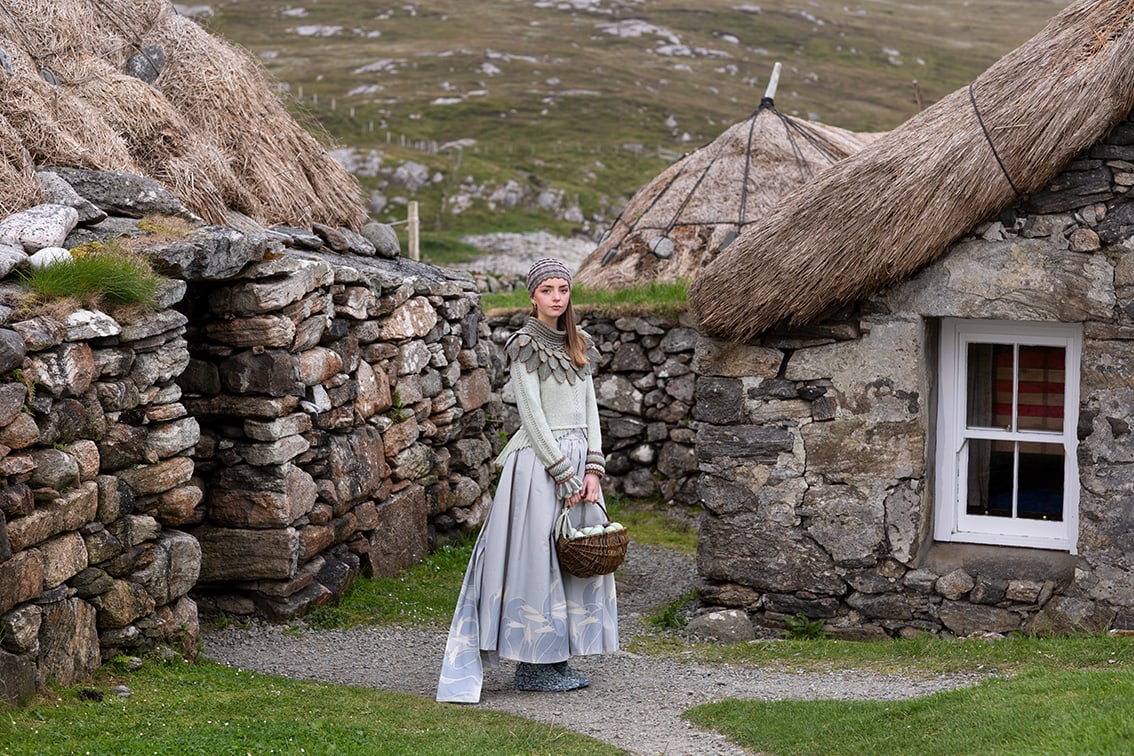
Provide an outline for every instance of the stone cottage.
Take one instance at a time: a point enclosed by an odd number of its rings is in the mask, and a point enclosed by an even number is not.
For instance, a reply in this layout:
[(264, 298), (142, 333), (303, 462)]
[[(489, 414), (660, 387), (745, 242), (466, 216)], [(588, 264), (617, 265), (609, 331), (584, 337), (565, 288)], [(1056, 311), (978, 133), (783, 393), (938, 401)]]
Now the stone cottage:
[(1134, 253), (1134, 139), (1131, 23), (1126, 3), (1078, 2), (974, 82), (826, 172), (741, 237), (703, 272), (690, 294), (705, 336), (698, 348), (695, 420), (704, 515), (698, 558), (707, 601), (747, 608), (757, 620), (775, 625), (796, 614), (825, 619), (827, 629), (847, 638), (990, 632), (1087, 632), (1134, 626), (1134, 540), (1134, 434)]

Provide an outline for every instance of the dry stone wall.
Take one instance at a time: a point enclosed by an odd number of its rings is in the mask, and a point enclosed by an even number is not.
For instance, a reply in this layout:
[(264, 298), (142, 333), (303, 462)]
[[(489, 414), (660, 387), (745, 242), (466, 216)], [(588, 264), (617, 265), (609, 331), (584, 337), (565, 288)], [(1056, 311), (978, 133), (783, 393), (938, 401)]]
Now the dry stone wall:
[(203, 427), (195, 456), (206, 493), (194, 532), (204, 551), (197, 594), (211, 608), (233, 614), (259, 614), (278, 619), (303, 613), (340, 595), (359, 572), (387, 576), (423, 558), (434, 545), (480, 522), (487, 507), (495, 434), (488, 421), (493, 399), (475, 285), (467, 278), (407, 260), (349, 257), (327, 252), (294, 250), (249, 266), (236, 277), (189, 290), (191, 362), (181, 381), (189, 410)]
[[(22, 319), (21, 310), (5, 306), (0, 342), (0, 477), (0, 699), (20, 700), (48, 680), (68, 685), (86, 678), (108, 657), (165, 644), (191, 654), (198, 632), (197, 606), (188, 593), (197, 581), (202, 549), (184, 528), (202, 493), (191, 481), (198, 425), (185, 409), (175, 379), (186, 364), (185, 316), (174, 310), (117, 319), (100, 312), (81, 310), (57, 317), (42, 315)], [(182, 282), (171, 282), (160, 295), (163, 306), (172, 306), (186, 290)], [(5, 283), (2, 299), (17, 302), (12, 285)]]
[[(400, 258), (388, 226), (353, 231), (322, 226), (265, 230), (234, 215), (232, 227), (202, 226), (173, 197), (143, 177), (63, 169), (39, 174), (50, 202), (0, 222), (0, 296), (0, 700), (20, 701), (48, 682), (70, 684), (83, 680), (106, 658), (168, 646), (192, 655), (199, 633), (199, 609), (283, 619), (338, 597), (361, 571), (388, 576), (480, 522), (487, 509), (500, 408), (476, 286), (470, 277)], [(35, 258), (66, 256), (75, 245), (121, 238), (151, 255), (172, 278), (159, 295), (159, 311), (117, 316), (85, 310), (30, 316), (11, 273)]]
[[(702, 339), (693, 367), (698, 376), (694, 412), (704, 508), (698, 559), (707, 602), (745, 608), (759, 622), (775, 626), (796, 613), (827, 620), (827, 629), (847, 638), (874, 638), (923, 633), (965, 635), (976, 632), (1083, 631), (1134, 626), (1134, 574), (1129, 565), (1129, 507), (1132, 411), (1134, 312), (1134, 201), (1134, 122), (1126, 121), (1106, 141), (1075, 160), (1049, 188), (974, 230), (918, 276), (808, 329), (767, 335), (748, 345)], [(936, 324), (943, 317), (1084, 323), (1078, 456), (1081, 485), (1078, 554), (932, 542), (932, 481)]]

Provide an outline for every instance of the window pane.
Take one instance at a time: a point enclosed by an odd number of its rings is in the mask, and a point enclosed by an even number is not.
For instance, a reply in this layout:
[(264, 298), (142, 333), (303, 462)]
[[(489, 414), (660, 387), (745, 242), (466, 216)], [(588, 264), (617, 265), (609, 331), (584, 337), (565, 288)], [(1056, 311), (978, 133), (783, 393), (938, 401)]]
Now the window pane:
[(1002, 517), (1012, 517), (1013, 461), (1013, 442), (970, 439), (967, 443), (969, 453), (968, 466), (968, 490), (967, 513), (973, 515), (984, 515)]
[(966, 417), (968, 427), (1011, 429), (1013, 370), (1013, 346), (1002, 344), (970, 343), (968, 347)]
[(1063, 521), (1064, 462), (1064, 451), (1062, 445), (1034, 443), (1019, 443), (1019, 491), (1017, 497), (1017, 516), (1021, 518)]
[(1041, 430), (1061, 432), (1063, 428), (1065, 368), (1065, 350), (1061, 347), (1021, 346), (1019, 351), (1018, 418), (1018, 428), (1024, 430)]

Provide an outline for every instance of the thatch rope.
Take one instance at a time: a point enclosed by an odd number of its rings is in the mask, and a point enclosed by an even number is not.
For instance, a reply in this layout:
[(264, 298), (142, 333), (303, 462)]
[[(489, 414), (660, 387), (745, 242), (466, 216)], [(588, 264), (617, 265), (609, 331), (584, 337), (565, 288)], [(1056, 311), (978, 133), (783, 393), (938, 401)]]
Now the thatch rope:
[(1014, 203), (1018, 197), (1004, 174), (1011, 175), (1020, 192), (1031, 193), (1047, 185), (1072, 157), (1102, 139), (1134, 107), (1134, 0), (1079, 0), (1050, 22), (1037, 36), (993, 65), (973, 83), (973, 93), (989, 135), (1004, 166), (1002, 170), (974, 112), (967, 88), (958, 90), (866, 148), (823, 172), (809, 185), (784, 198), (781, 208), (749, 228), (703, 271), (689, 292), (693, 308), (707, 332), (744, 342), (776, 325), (802, 325), (907, 277), (934, 260), (970, 228)]
[[(874, 138), (816, 122), (802, 121), (780, 113), (768, 97), (750, 117), (729, 127), (713, 141), (674, 162), (635, 194), (594, 251), (584, 260), (575, 277), (578, 282), (599, 288), (617, 288), (652, 281), (671, 281), (695, 276), (719, 251), (722, 242), (758, 220), (786, 193), (833, 163), (854, 153)], [(652, 249), (664, 238), (667, 257), (658, 257)]]
[[(210, 222), (223, 223), (235, 209), (266, 225), (281, 223), (308, 227), (314, 222), (358, 228), (365, 219), (361, 189), (355, 180), (329, 156), (325, 148), (293, 120), (252, 58), (176, 14), (168, 0), (0, 0), (0, 46), (9, 56), (12, 72), (0, 72), (0, 153), (9, 142), (23, 145), (34, 164), (139, 172), (163, 183), (195, 213)], [(128, 60), (158, 44), (165, 61), (153, 85), (125, 73)], [(0, 182), (0, 208), (19, 209), (36, 192), (18, 182)], [(18, 165), (9, 165), (12, 176), (27, 175)]]

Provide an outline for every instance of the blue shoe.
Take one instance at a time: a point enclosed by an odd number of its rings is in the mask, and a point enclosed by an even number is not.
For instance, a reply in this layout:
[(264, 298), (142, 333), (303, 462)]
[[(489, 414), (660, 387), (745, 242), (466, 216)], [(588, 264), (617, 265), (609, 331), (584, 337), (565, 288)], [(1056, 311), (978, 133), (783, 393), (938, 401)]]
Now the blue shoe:
[(554, 665), (546, 664), (536, 664), (520, 662), (517, 666), (515, 677), (515, 686), (517, 690), (544, 692), (561, 692), (584, 687), (578, 681), (566, 678), (554, 670)]
[(580, 688), (589, 686), (591, 683), (591, 679), (584, 674), (570, 667), (567, 661), (563, 661), (551, 665), (554, 670), (565, 679), (574, 681), (578, 683)]

